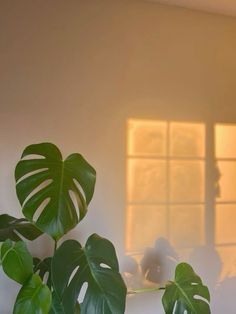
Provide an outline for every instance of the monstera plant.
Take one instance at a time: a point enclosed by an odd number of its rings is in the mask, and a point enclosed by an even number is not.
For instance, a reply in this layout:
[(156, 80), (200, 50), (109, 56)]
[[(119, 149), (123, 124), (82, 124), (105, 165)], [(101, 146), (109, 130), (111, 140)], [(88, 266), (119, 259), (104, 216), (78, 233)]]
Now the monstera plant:
[[(2, 242), (0, 254), (2, 267), (7, 276), (22, 285), (16, 300), (13, 311), (14, 314), (36, 314), (109, 313), (124, 313), (126, 292), (126, 288), (120, 274), (115, 250), (111, 242), (95, 234), (90, 236), (83, 248), (77, 240), (68, 240), (64, 242), (57, 249), (57, 243), (65, 234), (76, 226), (86, 215), (88, 206), (93, 196), (96, 177), (96, 173), (92, 166), (79, 154), (72, 154), (63, 161), (61, 153), (57, 147), (49, 142), (28, 146), (23, 152), (22, 156), (15, 169), (16, 191), (25, 218), (17, 219), (5, 214), (0, 216), (0, 241)], [(48, 257), (43, 260), (32, 257), (23, 239), (33, 240), (45, 232), (54, 240), (55, 249), (52, 257)], [(85, 293), (83, 301), (80, 305), (77, 300), (79, 295), (83, 289)]]
[[(13, 309), (13, 314), (120, 314), (124, 313), (127, 290), (120, 273), (116, 253), (114, 247), (110, 241), (95, 234), (91, 235), (83, 247), (77, 240), (69, 240), (63, 241), (62, 237), (76, 226), (86, 215), (88, 206), (93, 196), (96, 178), (96, 173), (92, 166), (79, 154), (72, 154), (64, 160), (59, 150), (54, 144), (48, 143), (29, 145), (24, 151), (15, 169), (16, 189), (17, 196), (21, 205), (24, 218), (15, 218), (6, 214), (0, 215), (0, 262), (4, 272), (7, 276), (21, 285)], [(200, 279), (189, 265), (183, 263), (177, 266), (175, 281), (167, 283), (163, 297), (163, 306), (167, 314), (195, 313), (210, 314), (208, 289), (202, 284)], [(33, 241), (44, 233), (48, 234), (54, 242), (54, 250), (51, 255), (42, 260), (30, 254), (25, 241)], [(78, 301), (80, 295), (84, 296)]]

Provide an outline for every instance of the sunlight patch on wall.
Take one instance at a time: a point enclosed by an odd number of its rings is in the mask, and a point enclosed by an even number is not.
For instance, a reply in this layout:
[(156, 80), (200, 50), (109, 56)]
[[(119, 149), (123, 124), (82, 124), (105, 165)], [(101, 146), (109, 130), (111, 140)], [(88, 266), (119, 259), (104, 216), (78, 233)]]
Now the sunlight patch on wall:
[(167, 236), (166, 229), (166, 218), (167, 220), (166, 206), (162, 205), (129, 205), (127, 208), (127, 227), (129, 228), (127, 231), (127, 252), (135, 251), (142, 252), (144, 248), (153, 244), (158, 235), (166, 237)]
[(127, 211), (126, 248), (127, 252), (139, 252), (154, 243), (157, 238), (164, 237), (171, 241), (171, 244), (181, 247), (189, 247), (204, 244), (205, 178), (205, 129), (204, 124), (198, 123), (175, 122), (131, 119), (128, 122), (127, 139)]
[(235, 186), (236, 174), (236, 126), (227, 124), (215, 124), (215, 152), (217, 165), (219, 173), (218, 193), (216, 199), (215, 210), (216, 214), (215, 227), (215, 236), (216, 244), (221, 245), (225, 245), (229, 246), (233, 244), (236, 245), (236, 230), (235, 226), (236, 216), (236, 190)]
[(226, 244), (235, 243), (236, 241), (235, 223), (236, 221), (236, 208), (235, 204), (217, 204), (216, 207), (216, 223), (215, 221), (216, 227), (216, 244)]
[(142, 120), (128, 120), (128, 146), (127, 148), (129, 156), (135, 156), (158, 157), (162, 157), (166, 156), (167, 150), (167, 123), (162, 121)]
[(235, 159), (236, 157), (236, 144), (235, 146), (236, 140), (236, 125), (222, 124), (216, 124), (215, 127), (215, 157), (218, 158), (224, 158), (228, 159), (232, 158)]
[(215, 242), (216, 248), (222, 262), (222, 269), (220, 279), (223, 280), (230, 278), (236, 275), (236, 230), (235, 226), (236, 216), (236, 190), (235, 186), (236, 174), (236, 126), (228, 124), (216, 124), (214, 129), (215, 141), (215, 155), (218, 172), (219, 173), (218, 190), (215, 201)]

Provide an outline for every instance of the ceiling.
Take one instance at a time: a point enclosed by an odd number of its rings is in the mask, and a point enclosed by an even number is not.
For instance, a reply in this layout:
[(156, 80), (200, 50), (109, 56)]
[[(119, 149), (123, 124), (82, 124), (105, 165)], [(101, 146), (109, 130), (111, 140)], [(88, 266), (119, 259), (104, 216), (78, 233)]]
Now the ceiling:
[(170, 5), (174, 5), (193, 9), (216, 13), (233, 16), (236, 16), (236, 0), (148, 0), (148, 1), (165, 4)]

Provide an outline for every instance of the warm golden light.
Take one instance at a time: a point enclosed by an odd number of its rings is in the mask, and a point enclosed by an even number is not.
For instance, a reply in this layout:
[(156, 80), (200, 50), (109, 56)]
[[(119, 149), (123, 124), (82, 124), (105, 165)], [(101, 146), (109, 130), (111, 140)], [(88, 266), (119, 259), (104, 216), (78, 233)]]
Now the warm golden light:
[(192, 248), (197, 246), (204, 245), (204, 213), (205, 209), (203, 205), (174, 205), (170, 207), (170, 229), (169, 233), (170, 239), (171, 244), (178, 247), (183, 247)]
[(128, 202), (135, 202), (133, 203), (142, 202), (149, 203), (162, 202), (166, 202), (167, 195), (166, 182), (166, 161), (160, 160), (150, 159), (146, 159), (130, 158), (128, 161)]
[(216, 207), (216, 223), (215, 221), (216, 229), (216, 244), (220, 244), (235, 243), (236, 245), (236, 233), (235, 229), (236, 213), (236, 205), (234, 204), (217, 204)]
[[(164, 258), (166, 264), (172, 247), (176, 249), (180, 257), (185, 260), (197, 258), (204, 259), (204, 252), (208, 252), (213, 256), (212, 264), (214, 277), (212, 283), (236, 276), (236, 190), (235, 186), (236, 170), (236, 126), (227, 124), (205, 125), (201, 123), (174, 122), (132, 119), (128, 121), (127, 146), (127, 172), (126, 251), (142, 263), (142, 259), (147, 260), (147, 254), (151, 254), (149, 267), (154, 277), (159, 278), (158, 267), (160, 259)], [(142, 278), (140, 272), (137, 272), (137, 278)], [(173, 263), (174, 254), (170, 259)], [(165, 255), (158, 255), (160, 251)]]
[(217, 164), (220, 175), (219, 182), (219, 192), (217, 196), (217, 201), (231, 201), (229, 202), (235, 201), (236, 203), (236, 190), (234, 182), (235, 182), (236, 176), (236, 162), (231, 160), (227, 161), (223, 160), (225, 161), (218, 161)]
[(167, 229), (166, 227), (167, 223), (166, 221), (167, 217), (166, 210), (166, 206), (162, 205), (131, 205), (127, 207), (127, 215), (128, 213), (127, 221), (129, 229), (127, 231), (127, 246), (126, 248), (128, 252), (141, 252), (144, 248), (149, 246), (154, 243), (154, 241), (157, 237), (158, 233), (160, 235), (167, 236)]
[[(230, 269), (230, 274), (234, 270), (234, 276), (236, 273), (236, 230), (235, 226), (236, 216), (236, 190), (235, 186), (236, 174), (236, 125), (227, 124), (217, 124), (215, 127), (215, 148), (216, 164), (219, 172), (218, 185), (218, 191), (215, 203), (215, 239), (216, 245), (219, 245), (218, 250), (222, 259), (224, 262), (224, 268)], [(232, 255), (229, 260), (234, 262), (234, 266), (227, 261), (230, 254)]]
[(215, 157), (218, 158), (228, 158), (226, 159), (232, 158), (236, 158), (236, 144), (235, 146), (236, 140), (236, 125), (224, 124), (216, 124), (215, 127)]
[(128, 145), (127, 150), (129, 156), (166, 156), (166, 150), (167, 144), (166, 140), (167, 132), (167, 123), (162, 121), (142, 120), (128, 120)]
[(170, 160), (170, 201), (173, 202), (187, 203), (196, 202), (204, 202), (204, 173), (205, 169), (204, 168), (204, 161), (180, 160), (182, 161), (176, 160)]
[(128, 252), (141, 252), (148, 246), (152, 245), (158, 237), (165, 237), (173, 244), (182, 247), (191, 247), (204, 244), (204, 230), (205, 174), (205, 129), (203, 124), (197, 123), (174, 122), (147, 120), (133, 120), (128, 120), (127, 165), (127, 215), (126, 248)]
[(170, 156), (177, 157), (194, 157), (192, 158), (201, 157), (205, 157), (205, 128), (203, 124), (184, 123), (176, 122), (171, 122), (170, 125)]

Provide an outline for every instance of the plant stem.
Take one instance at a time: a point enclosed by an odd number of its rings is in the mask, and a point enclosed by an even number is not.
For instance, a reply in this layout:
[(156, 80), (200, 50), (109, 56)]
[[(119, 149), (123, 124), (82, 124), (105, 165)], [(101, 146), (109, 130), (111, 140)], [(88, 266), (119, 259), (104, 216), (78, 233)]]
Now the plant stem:
[(130, 290), (127, 292), (128, 295), (133, 294), (137, 294), (141, 293), (152, 292), (161, 290), (165, 290), (165, 287), (153, 287), (151, 288), (144, 288), (140, 289)]
[(54, 240), (54, 256), (55, 254), (55, 253), (57, 249), (57, 242), (58, 241)]

